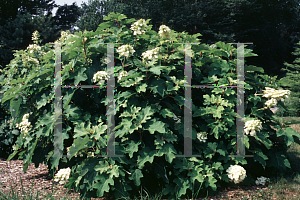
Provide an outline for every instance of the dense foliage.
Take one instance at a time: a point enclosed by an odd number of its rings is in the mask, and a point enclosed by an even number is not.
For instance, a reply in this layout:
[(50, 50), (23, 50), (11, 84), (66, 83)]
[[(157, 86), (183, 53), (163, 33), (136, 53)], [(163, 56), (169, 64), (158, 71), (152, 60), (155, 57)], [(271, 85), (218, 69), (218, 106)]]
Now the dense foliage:
[[(292, 54), (297, 56), (297, 59), (295, 59), (294, 64), (285, 63), (283, 64), (287, 67), (283, 70), (288, 72), (286, 76), (279, 81), (279, 85), (283, 88), (289, 89), (291, 92), (291, 98), (284, 102), (284, 103), (287, 107), (287, 109), (282, 108), (284, 107), (279, 106), (279, 109), (276, 114), (279, 116), (284, 116), (299, 117), (300, 115), (300, 69), (299, 65), (296, 64), (300, 62), (299, 61), (300, 50), (298, 47)], [(299, 47), (300, 43), (297, 44)]]
[[(10, 0), (0, 4), (0, 69), (4, 69), (8, 63), (14, 58), (13, 54), (13, 50), (20, 50), (25, 48), (31, 43), (31, 35), (33, 31), (38, 30), (41, 36), (41, 44), (45, 44), (49, 42), (54, 41), (60, 37), (60, 32), (71, 29), (80, 16), (79, 8), (76, 4), (59, 6), (56, 5), (53, 0), (37, 0), (33, 1), (29, 0)], [(56, 16), (52, 17), (52, 9), (57, 6)]]
[(296, 57), (291, 54), (294, 44), (300, 41), (299, 28), (300, 21), (299, 14), (300, 10), (299, 1), (295, 0), (288, 1), (282, 0), (255, 0), (251, 1), (245, 0), (208, 0), (204, 1), (188, 0), (171, 0), (167, 1), (153, 0), (108, 0), (104, 1), (98, 0), (91, 0), (87, 3), (82, 4), (83, 15), (78, 22), (77, 25), (81, 31), (87, 30), (89, 31), (97, 29), (99, 23), (103, 23), (103, 15), (107, 16), (111, 12), (117, 12), (125, 14), (128, 18), (145, 19), (151, 19), (150, 24), (153, 25), (153, 30), (157, 32), (161, 24), (165, 24), (173, 30), (180, 32), (185, 31), (190, 34), (202, 33), (202, 43), (212, 44), (218, 41), (222, 41), (226, 43), (239, 42), (251, 42), (254, 44), (247, 47), (257, 53), (260, 57), (248, 57), (247, 63), (263, 68), (266, 74), (281, 78), (285, 76), (285, 72), (281, 70), (284, 62), (292, 62)]
[[(72, 34), (63, 32), (58, 42), (62, 42), (61, 58), (62, 66), (61, 77), (62, 85), (85, 85), (104, 84), (106, 77), (115, 76), (115, 107), (106, 112), (107, 100), (105, 87), (93, 88), (62, 88), (62, 133), (54, 137), (54, 127), (58, 122), (53, 110), (55, 95), (53, 80), (55, 69), (55, 50), (48, 46), (38, 46), (38, 32), (34, 32), (33, 37), (35, 44), (15, 53), (15, 57), (0, 77), (2, 88), (1, 104), (7, 109), (11, 108), (13, 117), (10, 127), (3, 134), (10, 135), (18, 131), (18, 137), (13, 147), (14, 151), (8, 160), (16, 156), (24, 160), (24, 173), (31, 162), (37, 166), (45, 161), (50, 173), (63, 169), (57, 176), (70, 177), (65, 187), (79, 189), (81, 197), (101, 197), (105, 194), (113, 195), (115, 199), (122, 197), (137, 195), (141, 187), (148, 189), (152, 194), (162, 190), (164, 197), (174, 199), (190, 196), (195, 188), (200, 188), (200, 194), (213, 193), (221, 186), (229, 183), (253, 185), (257, 176), (265, 176), (291, 168), (285, 152), (299, 135), (292, 129), (288, 127), (283, 130), (278, 121), (269, 108), (277, 104), (283, 105), (281, 100), (290, 93), (278, 87), (276, 79), (264, 74), (262, 68), (245, 65), (245, 119), (245, 137), (246, 154), (255, 157), (229, 157), (236, 154), (236, 118), (237, 98), (237, 89), (230, 86), (237, 84), (237, 49), (230, 44), (218, 42), (210, 46), (199, 42), (201, 34), (190, 35), (184, 32), (178, 33), (161, 24), (158, 34), (146, 20), (127, 19), (125, 15), (117, 13), (110, 13), (96, 31), (76, 32)], [(190, 87), (189, 80), (192, 85), (214, 85), (214, 88), (192, 88), (192, 154), (200, 157), (175, 157), (183, 154), (184, 138), (185, 87)], [(115, 115), (115, 154), (125, 157), (96, 157), (107, 154), (106, 131), (112, 126), (104, 125), (105, 119), (110, 115)], [(194, 43), (198, 45), (191, 45), (192, 77), (185, 76), (184, 70), (187, 64), (185, 58), (187, 51), (183, 43)], [(108, 55), (107, 43), (115, 43), (114, 72), (108, 72), (107, 64), (113, 61)], [(54, 156), (54, 146), (63, 142), (62, 153), (70, 157)], [(244, 57), (256, 56), (249, 49), (244, 48)], [(113, 135), (108, 135), (108, 141), (113, 141)], [(280, 129), (277, 132), (269, 126)], [(84, 156), (74, 156), (80, 154)]]

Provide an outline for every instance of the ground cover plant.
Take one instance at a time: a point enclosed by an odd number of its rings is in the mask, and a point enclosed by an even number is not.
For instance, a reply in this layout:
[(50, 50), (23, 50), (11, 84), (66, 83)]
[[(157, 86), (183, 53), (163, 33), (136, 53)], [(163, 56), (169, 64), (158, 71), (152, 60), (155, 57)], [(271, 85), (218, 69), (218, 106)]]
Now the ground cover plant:
[[(283, 130), (278, 118), (268, 109), (278, 104), (282, 104), (281, 100), (289, 95), (289, 91), (280, 89), (276, 83), (276, 79), (263, 74), (263, 68), (245, 65), (245, 137), (246, 155), (254, 155), (254, 157), (228, 157), (236, 154), (236, 107), (237, 101), (236, 88), (226, 88), (217, 86), (231, 86), (237, 83), (237, 49), (230, 44), (219, 42), (211, 46), (204, 44), (191, 45), (191, 55), (193, 66), (191, 85), (217, 85), (213, 88), (192, 88), (192, 125), (193, 154), (201, 157), (175, 157), (184, 153), (184, 121), (185, 89), (189, 77), (184, 76), (186, 47), (181, 43), (190, 43), (199, 42), (201, 34), (189, 35), (183, 32), (179, 34), (162, 24), (159, 32), (152, 31), (146, 20), (127, 19), (123, 14), (111, 13), (95, 32), (76, 32), (72, 34), (63, 33), (58, 42), (62, 42), (62, 85), (102, 85), (109, 76), (115, 76), (115, 143), (116, 155), (124, 155), (124, 157), (96, 157), (107, 153), (106, 131), (109, 127), (104, 125), (106, 114), (114, 114), (114, 108), (106, 113), (106, 88), (102, 87), (90, 89), (82, 88), (65, 88), (61, 93), (63, 102), (62, 117), (62, 134), (55, 140), (63, 143), (62, 152), (70, 157), (44, 157), (54, 155), (54, 126), (57, 119), (53, 113), (52, 108), (55, 95), (53, 80), (55, 61), (55, 50), (48, 46), (38, 46), (38, 32), (34, 33), (33, 39), (35, 44), (22, 51), (17, 51), (13, 60), (0, 77), (3, 94), (1, 102), (7, 110), (14, 109), (14, 116), (10, 132), (17, 131), (19, 135), (8, 160), (16, 156), (24, 160), (24, 173), (30, 163), (38, 164), (45, 162), (54, 179), (58, 180), (68, 188), (74, 188), (81, 191), (80, 196), (88, 198), (109, 195), (116, 199), (136, 196), (143, 185), (152, 195), (162, 191), (162, 198), (177, 199), (206, 194), (212, 195), (223, 185), (253, 185), (257, 183), (266, 183), (266, 177), (291, 167), (286, 155), (288, 147), (294, 142), (294, 138), (300, 138), (298, 133), (288, 127)], [(114, 59), (108, 57), (108, 47), (106, 43), (115, 43), (116, 48), (114, 73), (108, 72), (106, 65)], [(245, 48), (245, 58), (255, 55)], [(108, 135), (107, 140), (111, 141), (114, 136)], [(298, 123), (293, 121), (286, 124)], [(280, 129), (275, 130), (269, 126)]]

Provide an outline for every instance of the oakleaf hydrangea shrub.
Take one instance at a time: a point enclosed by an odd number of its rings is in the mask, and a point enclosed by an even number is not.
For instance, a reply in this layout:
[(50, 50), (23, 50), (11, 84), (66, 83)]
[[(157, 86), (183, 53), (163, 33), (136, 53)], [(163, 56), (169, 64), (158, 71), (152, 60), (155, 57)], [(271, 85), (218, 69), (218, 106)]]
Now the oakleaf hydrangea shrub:
[[(255, 185), (256, 177), (267, 176), (290, 167), (286, 154), (287, 149), (298, 135), (293, 129), (287, 127), (283, 130), (278, 120), (270, 110), (270, 106), (282, 103), (280, 98), (285, 98), (287, 91), (283, 92), (276, 86), (275, 79), (263, 74), (263, 68), (245, 65), (245, 139), (246, 155), (254, 155), (254, 157), (228, 157), (236, 154), (236, 115), (237, 89), (220, 87), (210, 88), (192, 88), (192, 128), (193, 154), (201, 157), (174, 157), (184, 153), (184, 107), (186, 80), (184, 75), (185, 61), (185, 46), (178, 43), (200, 43), (191, 46), (192, 70), (192, 85), (223, 85), (232, 86), (237, 83), (237, 49), (231, 45), (221, 42), (211, 45), (201, 44), (198, 38), (201, 34), (189, 35), (184, 32), (178, 33), (163, 24), (158, 33), (152, 30), (148, 20), (127, 19), (123, 14), (110, 13), (96, 31), (76, 32), (72, 34), (64, 32), (57, 42), (61, 42), (62, 70), (62, 85), (105, 85), (108, 78), (107, 63), (114, 62), (115, 92), (115, 155), (124, 155), (124, 157), (97, 157), (106, 154), (107, 140), (106, 110), (107, 100), (105, 87), (93, 88), (62, 88), (62, 133), (59, 138), (63, 143), (63, 154), (70, 157), (51, 157), (54, 153), (54, 125), (56, 121), (53, 105), (55, 96), (54, 89), (55, 48), (46, 45), (34, 48), (32, 52), (28, 49), (16, 52), (15, 56), (1, 77), (4, 94), (0, 103), (17, 111), (17, 116), (11, 124), (24, 129), (19, 129), (19, 135), (9, 159), (17, 155), (24, 159), (24, 173), (30, 163), (35, 163), (35, 167), (44, 162), (53, 176), (61, 169), (71, 169), (60, 174), (66, 187), (80, 192), (81, 198), (101, 197), (108, 195), (115, 199), (138, 196), (141, 188), (146, 188), (152, 195), (162, 192), (163, 198), (174, 199), (191, 197), (199, 189), (199, 196), (215, 194), (218, 188), (231, 184)], [(107, 59), (107, 43), (115, 43), (114, 61)], [(256, 55), (245, 47), (245, 57)], [(270, 126), (280, 129), (275, 131)], [(37, 37), (34, 43), (38, 45)], [(270, 101), (271, 97), (277, 100)], [(22, 125), (23, 115), (25, 120)]]

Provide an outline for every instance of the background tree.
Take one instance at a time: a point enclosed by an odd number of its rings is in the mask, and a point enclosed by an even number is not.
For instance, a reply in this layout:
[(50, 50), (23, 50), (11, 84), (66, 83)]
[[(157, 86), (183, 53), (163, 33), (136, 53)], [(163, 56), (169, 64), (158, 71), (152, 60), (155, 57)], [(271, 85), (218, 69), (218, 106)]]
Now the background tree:
[[(286, 110), (279, 106), (277, 107), (279, 108), (278, 113), (279, 116), (291, 116), (295, 117), (295, 116), (299, 117), (300, 115), (300, 66), (295, 63), (300, 63), (300, 58), (298, 57), (297, 57), (293, 63), (295, 64), (289, 64), (285, 62), (284, 64), (287, 68), (282, 70), (287, 71), (287, 75), (279, 81), (279, 85), (285, 89), (287, 89), (291, 91), (291, 98), (284, 102), (288, 109)], [(300, 56), (300, 48), (298, 48), (297, 48), (295, 52), (291, 53), (296, 56)], [(300, 43), (300, 41), (299, 43), (297, 43), (298, 47), (299, 47)]]
[(57, 27), (51, 19), (51, 16), (47, 17), (42, 15), (40, 16), (36, 16), (32, 18), (32, 16), (29, 12), (25, 14), (18, 14), (14, 20), (8, 20), (4, 26), (0, 26), (0, 40), (3, 41), (3, 46), (1, 49), (0, 57), (2, 68), (3, 68), (14, 58), (13, 54), (13, 50), (17, 50), (26, 49), (30, 43), (32, 45), (32, 33), (37, 29), (40, 33), (43, 44), (53, 41), (53, 39), (60, 36), (60, 32)]
[(242, 42), (252, 42), (255, 44), (248, 46), (251, 48), (260, 56), (247, 58), (247, 63), (250, 63), (256, 66), (263, 67), (266, 73), (272, 76), (278, 75), (281, 78), (286, 75), (280, 71), (284, 62), (292, 62), (296, 57), (291, 55), (293, 48), (295, 42), (299, 41), (299, 20), (300, 22), (299, 13), (299, 1), (287, 1), (273, 0), (267, 1), (259, 0), (255, 0), (241, 5), (239, 9), (242, 10), (236, 16), (237, 23), (234, 29), (236, 34), (235, 40)]
[(81, 14), (80, 9), (81, 8), (77, 6), (76, 2), (75, 2), (71, 5), (64, 4), (63, 6), (59, 6), (58, 10), (56, 12), (56, 16), (52, 18), (57, 26), (59, 30), (69, 30), (74, 28), (75, 23), (78, 19)]
[(80, 19), (76, 22), (76, 26), (82, 31), (86, 30), (89, 31), (95, 31), (98, 27), (98, 25), (105, 21), (103, 21), (103, 16), (107, 16), (111, 12), (124, 12), (124, 8), (126, 7), (122, 7), (122, 4), (114, 4), (117, 2), (111, 1), (90, 0), (86, 3), (84, 1), (81, 5), (80, 10)]
[[(28, 45), (32, 43), (31, 39), (33, 31), (38, 30), (41, 36), (42, 42), (43, 45), (49, 42), (52, 42), (56, 40), (60, 37), (60, 32), (72, 29), (80, 15), (79, 8), (76, 4), (60, 6), (58, 6), (49, 0), (33, 1), (24, 0), (20, 1), (10, 1), (5, 4), (0, 9), (3, 16), (1, 14), (1, 19), (2, 25), (0, 25), (0, 63), (2, 70), (13, 58), (13, 50), (19, 50), (27, 48)], [(58, 7), (55, 17), (52, 17), (52, 7)], [(6, 8), (11, 10), (11, 14), (5, 10)], [(18, 15), (14, 16), (14, 11), (17, 11)], [(8, 8), (9, 6), (13, 7)]]
[(46, 13), (46, 16), (50, 16), (54, 7), (58, 7), (54, 0), (0, 0), (0, 25), (2, 26), (5, 24), (6, 20), (12, 19), (13, 21), (17, 16), (18, 12), (21, 14), (25, 14), (27, 11), (31, 14), (36, 14), (38, 9), (38, 8), (42, 8)]

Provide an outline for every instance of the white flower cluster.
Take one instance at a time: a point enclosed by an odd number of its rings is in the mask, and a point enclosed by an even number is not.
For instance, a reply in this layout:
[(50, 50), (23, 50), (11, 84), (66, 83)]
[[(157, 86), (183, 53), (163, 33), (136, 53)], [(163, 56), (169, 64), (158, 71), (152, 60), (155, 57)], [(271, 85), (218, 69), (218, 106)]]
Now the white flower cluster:
[(131, 45), (124, 45), (120, 46), (117, 50), (117, 51), (121, 56), (128, 57), (129, 57), (131, 53), (132, 55), (135, 51)]
[(277, 100), (273, 98), (269, 99), (265, 104), (268, 105), (266, 106), (270, 108), (277, 105)]
[(199, 132), (201, 133), (197, 133), (197, 139), (201, 142), (206, 142), (207, 138), (207, 133), (203, 132)]
[(57, 182), (59, 182), (59, 184), (65, 184), (69, 178), (70, 176), (71, 170), (68, 166), (68, 168), (62, 169), (60, 169), (54, 177), (54, 181)]
[(177, 81), (176, 83), (181, 86), (188, 83), (187, 82), (186, 80), (179, 80), (181, 81)]
[(20, 131), (24, 133), (24, 134), (23, 138), (27, 136), (28, 132), (32, 127), (31, 123), (28, 121), (29, 115), (30, 114), (25, 114), (22, 119), (22, 122), (20, 124), (16, 124), (16, 127), (22, 130)]
[(46, 53), (42, 51), (40, 46), (38, 44), (39, 42), (38, 41), (40, 36), (38, 31), (34, 31), (36, 32), (33, 32), (32, 37), (32, 39), (35, 44), (30, 44), (27, 48), (26, 50), (30, 52), (28, 53), (39, 52), (40, 52), (40, 56), (44, 56)]
[(127, 71), (122, 71), (119, 75), (118, 80), (119, 82), (122, 78), (123, 77), (124, 77), (128, 75)]
[(151, 50), (145, 51), (147, 52), (142, 53), (143, 59), (144, 61), (145, 58), (149, 60), (152, 60), (154, 58), (158, 58), (157, 53), (158, 55), (159, 47), (156, 48)]
[(283, 98), (281, 97), (285, 96), (287, 99), (290, 92), (289, 90), (276, 90), (272, 88), (268, 87), (266, 87), (266, 90), (263, 90), (264, 94), (263, 97), (270, 98), (272, 98), (265, 103), (268, 107), (276, 106), (278, 100), (281, 99), (283, 102)]
[(38, 31), (37, 30), (33, 32), (32, 41), (38, 41), (38, 40), (40, 36)]
[[(65, 31), (61, 31), (61, 37), (57, 40), (54, 42), (64, 42), (67, 38), (68, 40), (68, 36), (74, 36), (73, 33), (72, 35), (68, 29), (65, 33)], [(75, 42), (70, 42), (73, 43)]]
[(140, 35), (146, 32), (145, 31), (145, 30), (147, 26), (146, 21), (143, 19), (141, 19), (137, 21), (133, 24), (132, 24), (130, 29), (134, 31), (134, 33), (132, 34), (136, 35)]
[(250, 135), (253, 136), (256, 134), (256, 131), (260, 131), (262, 128), (262, 122), (259, 120), (249, 120), (251, 121), (247, 121), (245, 124), (245, 131), (248, 136), (250, 131)]
[(35, 58), (29, 57), (31, 56), (27, 56), (23, 54), (22, 55), (22, 62), (25, 64), (30, 63), (34, 63), (35, 65), (39, 65), (39, 61)]
[(239, 183), (243, 181), (247, 175), (246, 174), (246, 170), (242, 167), (238, 165), (230, 165), (230, 166), (226, 171), (228, 174), (229, 180), (230, 178), (232, 182), (233, 180), (235, 184)]
[(107, 72), (103, 71), (98, 71), (95, 75), (94, 73), (93, 80), (95, 82), (97, 82), (101, 80), (104, 80), (110, 77)]
[(267, 98), (271, 97), (275, 99), (280, 99), (284, 96), (288, 98), (288, 96), (286, 96), (290, 94), (290, 91), (288, 90), (276, 90), (272, 88), (266, 87), (266, 90), (262, 90), (265, 92), (264, 93), (263, 97), (267, 97)]
[(267, 180), (268, 183), (270, 180), (271, 179), (261, 176), (259, 179), (258, 176), (256, 182), (255, 180), (256, 185), (265, 185)]
[(170, 29), (169, 27), (165, 25), (161, 25), (159, 28), (159, 34), (161, 37), (165, 36), (163, 37), (168, 37), (171, 35), (169, 35), (171, 30)]
[[(94, 73), (93, 80), (94, 82), (98, 82), (102, 80), (104, 80), (110, 77), (107, 72), (103, 71), (98, 71), (95, 75)], [(118, 78), (118, 82), (119, 81), (124, 77), (128, 75), (127, 71), (123, 71), (119, 74)]]
[(29, 49), (29, 53), (32, 53), (37, 51), (41, 51), (41, 47), (38, 45), (34, 44), (30, 44), (27, 48), (28, 51)]

